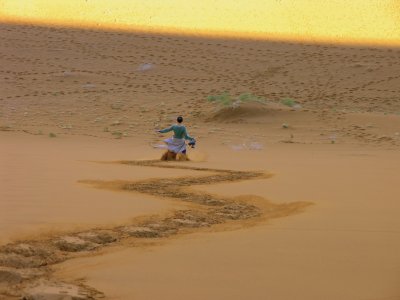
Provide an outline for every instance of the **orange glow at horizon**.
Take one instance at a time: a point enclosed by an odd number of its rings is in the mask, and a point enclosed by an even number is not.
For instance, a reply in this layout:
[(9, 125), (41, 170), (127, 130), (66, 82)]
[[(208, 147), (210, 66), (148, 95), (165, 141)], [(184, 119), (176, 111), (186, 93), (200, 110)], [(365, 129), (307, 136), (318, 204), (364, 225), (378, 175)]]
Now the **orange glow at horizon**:
[(0, 21), (26, 22), (61, 25), (119, 29), (138, 29), (146, 31), (154, 31), (175, 33), (220, 35), (246, 37), (286, 39), (315, 41), (393, 44), (400, 45), (400, 0), (394, 0), (279, 0), (205, 0), (199, 1), (177, 0), (67, 0), (0, 0)]

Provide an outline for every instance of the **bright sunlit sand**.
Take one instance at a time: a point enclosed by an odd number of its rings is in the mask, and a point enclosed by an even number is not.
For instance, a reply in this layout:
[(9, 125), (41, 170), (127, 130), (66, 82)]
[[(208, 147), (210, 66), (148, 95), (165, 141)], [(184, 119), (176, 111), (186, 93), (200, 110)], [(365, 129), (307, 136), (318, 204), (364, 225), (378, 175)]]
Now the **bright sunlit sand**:
[(400, 44), (400, 5), (398, 0), (357, 0), (349, 1), (343, 0), (327, 1), (305, 0), (294, 1), (286, 0), (255, 0), (251, 1), (239, 0), (212, 0), (196, 1), (174, 0), (131, 1), (121, 0), (72, 0), (68, 1), (60, 0), (3, 0), (0, 6), (0, 19), (18, 22), (34, 22), (48, 24), (57, 24), (71, 26), (86, 26), (99, 28), (130, 29), (157, 32), (163, 31), (173, 33), (200, 34), (226, 36), (243, 36), (247, 37), (336, 42), (396, 44)]

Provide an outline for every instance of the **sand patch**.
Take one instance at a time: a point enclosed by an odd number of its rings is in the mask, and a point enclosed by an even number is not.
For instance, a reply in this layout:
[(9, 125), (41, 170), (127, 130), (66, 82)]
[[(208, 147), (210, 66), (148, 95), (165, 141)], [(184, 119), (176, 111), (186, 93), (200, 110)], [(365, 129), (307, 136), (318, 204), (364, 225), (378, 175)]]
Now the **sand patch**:
[[(237, 228), (242, 226), (253, 225), (262, 220), (281, 217), (298, 213), (311, 204), (307, 202), (299, 202), (279, 204), (271, 203), (260, 197), (245, 196), (239, 197), (226, 197), (190, 190), (191, 186), (267, 178), (272, 176), (261, 172), (225, 170), (164, 163), (157, 160), (149, 161), (124, 161), (116, 162), (122, 164), (149, 167), (181, 169), (205, 172), (212, 174), (203, 176), (190, 176), (174, 178), (156, 178), (139, 181), (114, 181), (84, 180), (80, 181), (99, 188), (142, 193), (164, 198), (174, 199), (188, 203), (188, 209), (179, 209), (163, 215), (156, 215), (138, 218), (129, 224), (106, 230), (99, 228), (72, 233), (66, 236), (54, 236), (44, 240), (32, 241), (24, 241), (8, 244), (0, 248), (0, 266), (9, 268), (1, 274), (13, 292), (17, 295), (21, 287), (26, 299), (88, 299), (98, 292), (80, 285), (71, 285), (50, 280), (43, 283), (42, 279), (38, 280), (34, 275), (23, 278), (17, 273), (18, 270), (33, 269), (44, 270), (47, 275), (50, 271), (47, 267), (76, 256), (80, 253), (87, 255), (104, 247), (128, 239), (136, 239), (134, 246), (145, 245), (147, 240), (164, 238), (183, 233), (190, 233), (200, 229), (224, 230)], [(61, 298), (63, 295), (68, 298)]]

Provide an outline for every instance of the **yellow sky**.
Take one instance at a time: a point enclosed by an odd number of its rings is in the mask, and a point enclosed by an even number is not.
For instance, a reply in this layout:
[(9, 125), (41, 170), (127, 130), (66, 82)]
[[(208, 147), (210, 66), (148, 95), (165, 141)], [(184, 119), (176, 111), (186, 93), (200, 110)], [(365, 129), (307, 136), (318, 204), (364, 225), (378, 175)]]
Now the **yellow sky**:
[(0, 0), (0, 18), (4, 20), (45, 22), (78, 26), (92, 26), (148, 29), (158, 31), (161, 27), (165, 30), (204, 33), (211, 33), (215, 32), (239, 35), (250, 33), (259, 37), (266, 37), (289, 38), (313, 40), (356, 41), (379, 41), (385, 43), (400, 44), (400, 0)]

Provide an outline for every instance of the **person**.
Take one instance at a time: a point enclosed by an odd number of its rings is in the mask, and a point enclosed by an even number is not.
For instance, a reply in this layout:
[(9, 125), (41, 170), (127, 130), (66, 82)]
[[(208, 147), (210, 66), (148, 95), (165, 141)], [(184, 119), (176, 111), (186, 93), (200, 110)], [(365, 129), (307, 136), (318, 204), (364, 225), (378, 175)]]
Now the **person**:
[(187, 160), (186, 151), (186, 140), (189, 140), (189, 145), (194, 146), (196, 142), (194, 138), (188, 135), (186, 128), (183, 124), (183, 117), (179, 116), (177, 119), (177, 124), (171, 126), (167, 128), (161, 130), (157, 130), (158, 133), (166, 133), (172, 131), (174, 132), (174, 136), (163, 141), (167, 144), (167, 152), (164, 153), (161, 160), (176, 160), (178, 155), (180, 160)]

